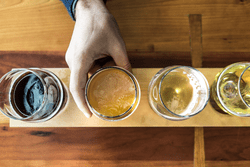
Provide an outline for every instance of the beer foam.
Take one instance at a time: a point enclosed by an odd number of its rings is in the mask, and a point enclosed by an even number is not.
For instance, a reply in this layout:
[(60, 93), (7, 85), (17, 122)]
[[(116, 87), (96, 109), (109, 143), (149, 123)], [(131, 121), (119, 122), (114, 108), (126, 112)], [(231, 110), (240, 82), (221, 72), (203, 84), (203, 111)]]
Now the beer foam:
[(110, 68), (112, 69), (107, 69), (97, 74), (92, 80), (88, 88), (88, 92), (87, 92), (90, 105), (98, 112), (103, 115), (108, 116), (115, 116), (120, 115), (125, 112), (130, 108), (134, 101), (135, 97), (135, 86), (131, 78), (124, 72), (118, 69), (116, 69)]

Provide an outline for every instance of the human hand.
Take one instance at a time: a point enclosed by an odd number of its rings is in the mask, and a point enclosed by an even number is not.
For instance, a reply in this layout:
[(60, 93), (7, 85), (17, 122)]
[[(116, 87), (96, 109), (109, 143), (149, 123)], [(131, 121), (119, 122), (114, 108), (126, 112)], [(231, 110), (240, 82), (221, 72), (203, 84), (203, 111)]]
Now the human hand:
[(112, 57), (116, 65), (124, 68), (131, 71), (131, 66), (128, 59), (124, 42), (120, 34), (118, 26), (113, 16), (110, 14), (102, 0), (79, 0), (76, 5), (76, 9), (75, 16), (76, 20), (74, 30), (72, 36), (65, 58), (68, 65), (71, 71), (70, 82), (70, 91), (79, 109), (84, 113), (87, 118), (91, 117), (92, 113), (87, 106), (85, 99), (84, 91), (86, 83), (88, 76), (88, 72), (92, 72), (100, 67), (96, 66), (94, 62), (99, 59), (108, 56)]

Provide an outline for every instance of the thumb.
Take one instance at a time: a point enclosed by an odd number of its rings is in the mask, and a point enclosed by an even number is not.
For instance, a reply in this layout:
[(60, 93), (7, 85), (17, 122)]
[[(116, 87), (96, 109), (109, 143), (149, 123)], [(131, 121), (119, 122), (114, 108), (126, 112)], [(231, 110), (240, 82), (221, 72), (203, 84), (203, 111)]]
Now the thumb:
[(71, 72), (70, 81), (70, 91), (77, 106), (84, 114), (87, 118), (89, 118), (93, 115), (92, 114), (88, 107), (86, 103), (85, 96), (85, 87), (87, 79), (87, 73), (88, 71), (85, 67), (85, 71), (83, 68), (76, 68), (74, 66)]

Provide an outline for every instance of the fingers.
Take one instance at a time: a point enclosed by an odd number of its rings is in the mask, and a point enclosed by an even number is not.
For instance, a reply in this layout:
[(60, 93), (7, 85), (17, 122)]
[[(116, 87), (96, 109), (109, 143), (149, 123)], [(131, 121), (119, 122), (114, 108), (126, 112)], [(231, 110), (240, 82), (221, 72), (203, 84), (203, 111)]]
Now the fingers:
[(89, 77), (95, 73), (95, 72), (101, 68), (111, 66), (116, 66), (116, 65), (112, 57), (111, 56), (108, 56), (104, 57), (95, 61), (93, 65), (89, 71)]
[(119, 45), (115, 45), (111, 52), (111, 55), (115, 62), (117, 66), (119, 66), (131, 72), (132, 71), (130, 62), (129, 61), (127, 54), (126, 49), (124, 44), (117, 44)]
[(81, 67), (76, 67), (78, 66), (74, 67), (73, 67), (71, 71), (70, 82), (70, 91), (78, 108), (82, 111), (87, 118), (89, 118), (93, 115), (92, 114), (88, 107), (86, 103), (85, 96), (85, 87), (87, 79), (87, 75), (88, 69), (90, 67), (85, 68), (80, 66)]

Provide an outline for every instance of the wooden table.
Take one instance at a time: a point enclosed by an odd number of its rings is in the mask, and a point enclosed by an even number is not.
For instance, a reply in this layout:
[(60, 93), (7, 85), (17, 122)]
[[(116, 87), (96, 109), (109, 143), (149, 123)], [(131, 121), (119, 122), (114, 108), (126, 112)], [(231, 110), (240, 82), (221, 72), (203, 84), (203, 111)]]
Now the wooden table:
[[(250, 166), (249, 145), (250, 129), (246, 127), (218, 128), (207, 127), (198, 129), (191, 127), (183, 128), (179, 127), (159, 128), (130, 128), (126, 127), (122, 128), (9, 128), (9, 120), (0, 114), (0, 166), (128, 166), (205, 166)], [(163, 67), (177, 64), (198, 67), (223, 67), (234, 62), (250, 60), (249, 22), (249, 1), (243, 0), (199, 1), (201, 0), (188, 1), (176, 0), (172, 1), (144, 0), (135, 1), (131, 0), (115, 0), (107, 2), (107, 6), (116, 19), (127, 47), (129, 57), (133, 68), (152, 67)], [(61, 2), (57, 0), (46, 1), (42, 0), (33, 1), (29, 0), (21, 1), (20, 0), (0, 1), (0, 38), (0, 70), (1, 76), (12, 68), (25, 67), (44, 67), (48, 68), (67, 67), (64, 59), (64, 55), (68, 46), (73, 29), (74, 23), (70, 18)]]

